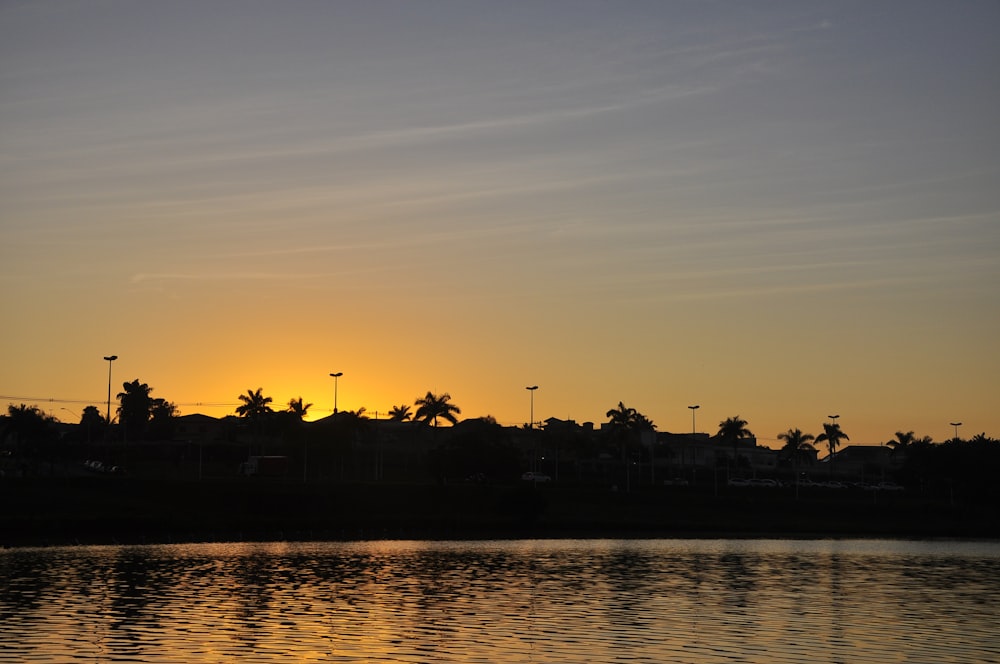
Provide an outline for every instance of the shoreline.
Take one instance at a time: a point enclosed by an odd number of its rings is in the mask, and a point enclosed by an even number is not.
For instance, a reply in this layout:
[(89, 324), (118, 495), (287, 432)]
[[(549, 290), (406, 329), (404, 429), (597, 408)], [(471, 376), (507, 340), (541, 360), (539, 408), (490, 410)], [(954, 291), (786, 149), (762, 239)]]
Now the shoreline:
[(307, 484), (276, 480), (219, 479), (199, 481), (153, 480), (129, 478), (5, 478), (0, 485), (0, 548), (72, 545), (196, 543), (201, 542), (547, 539), (929, 539), (1000, 540), (1000, 511), (992, 504), (952, 504), (950, 500), (901, 492), (877, 497), (860, 492), (817, 491), (795, 498), (793, 489), (731, 489), (716, 493), (712, 487), (640, 487), (629, 494), (591, 485), (471, 484)]

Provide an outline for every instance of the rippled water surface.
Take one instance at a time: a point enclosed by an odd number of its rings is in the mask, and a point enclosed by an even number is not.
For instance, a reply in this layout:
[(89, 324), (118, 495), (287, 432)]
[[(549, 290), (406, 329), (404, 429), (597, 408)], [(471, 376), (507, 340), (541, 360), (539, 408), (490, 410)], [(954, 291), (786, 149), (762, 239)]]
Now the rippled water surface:
[(443, 662), (1000, 662), (1000, 545), (993, 543), (866, 541), (672, 540), (642, 541), (543, 541), (212, 544), (47, 548), (0, 551), (0, 662), (119, 661), (148, 662)]

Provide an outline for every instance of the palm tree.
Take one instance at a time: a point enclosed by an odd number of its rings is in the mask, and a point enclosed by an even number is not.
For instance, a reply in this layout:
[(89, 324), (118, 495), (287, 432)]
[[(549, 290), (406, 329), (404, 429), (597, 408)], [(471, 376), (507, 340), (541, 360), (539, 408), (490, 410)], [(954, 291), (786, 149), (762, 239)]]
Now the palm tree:
[(262, 395), (262, 388), (258, 388), (256, 391), (248, 390), (246, 394), (242, 394), (238, 397), (242, 404), (236, 408), (236, 413), (240, 416), (252, 421), (257, 421), (273, 411), (269, 405), (272, 401), (272, 397), (266, 397)]
[(778, 439), (786, 441), (781, 450), (782, 455), (786, 458), (790, 460), (795, 464), (799, 458), (815, 449), (811, 442), (814, 438), (813, 434), (803, 433), (800, 429), (796, 428), (783, 433), (778, 434)]
[(830, 465), (830, 472), (832, 476), (832, 463), (834, 455), (842, 440), (849, 440), (849, 438), (840, 428), (839, 423), (823, 423), (824, 432), (815, 438), (816, 443), (826, 442), (828, 449), (828, 462)]
[(891, 440), (886, 443), (887, 446), (891, 448), (893, 453), (900, 452), (906, 452), (916, 441), (915, 435), (913, 431), (904, 432), (898, 431), (895, 434), (895, 440)]
[(447, 392), (437, 396), (428, 390), (426, 396), (414, 400), (417, 408), (414, 419), (426, 423), (433, 423), (433, 427), (437, 427), (438, 418), (445, 419), (454, 425), (458, 422), (455, 415), (461, 413), (460, 408), (449, 402), (451, 397)]
[[(238, 397), (242, 404), (237, 407), (235, 412), (241, 417), (246, 418), (251, 424), (259, 440), (263, 438), (263, 420), (274, 412), (269, 404), (273, 401), (271, 397), (267, 397), (262, 394), (262, 387), (255, 391), (248, 389), (247, 394), (242, 394)], [(252, 456), (252, 444), (248, 449), (248, 456)]]
[(786, 442), (780, 453), (792, 460), (795, 483), (795, 497), (798, 501), (799, 493), (799, 483), (798, 462), (799, 458), (816, 450), (810, 441), (815, 440), (812, 434), (804, 433), (798, 428), (792, 429), (790, 428), (787, 432), (778, 434), (778, 438)]
[(645, 430), (654, 430), (655, 426), (650, 419), (633, 408), (627, 407), (620, 401), (617, 407), (606, 412), (614, 436), (621, 446), (622, 458), (626, 474), (626, 491), (630, 491), (630, 464), (629, 444), (638, 434), (638, 432)]
[(733, 458), (735, 464), (738, 460), (738, 450), (739, 442), (743, 440), (753, 439), (754, 435), (747, 427), (748, 423), (737, 415), (720, 422), (717, 436), (724, 441), (732, 444), (734, 453)]
[(634, 408), (626, 407), (621, 400), (617, 407), (606, 412), (613, 435), (620, 446), (622, 461), (625, 471), (625, 486), (626, 492), (630, 492), (630, 477), (628, 441), (637, 412)]
[(312, 403), (304, 404), (302, 397), (289, 399), (287, 412), (291, 413), (301, 422), (307, 415), (309, 408), (311, 408), (313, 404)]
[(400, 422), (406, 421), (412, 418), (409, 405), (400, 405), (398, 406), (393, 406), (389, 413), (390, 420)]
[(622, 430), (628, 430), (632, 428), (637, 414), (636, 409), (627, 407), (620, 401), (617, 407), (606, 412), (606, 415), (609, 419), (609, 424), (613, 427)]
[(796, 488), (796, 498), (798, 494), (799, 474), (797, 469), (799, 458), (816, 451), (811, 442), (814, 438), (813, 434), (804, 433), (798, 428), (792, 429), (790, 428), (787, 432), (778, 434), (778, 439), (786, 441), (780, 452), (780, 453), (792, 461), (794, 475)]
[(124, 434), (126, 438), (130, 435), (135, 439), (142, 439), (151, 416), (155, 400), (150, 396), (153, 388), (137, 379), (130, 382), (123, 383), (123, 391), (116, 395), (120, 404), (117, 410), (120, 423), (123, 427)]
[(637, 430), (655, 430), (656, 426), (653, 421), (642, 413), (636, 412), (634, 427)]

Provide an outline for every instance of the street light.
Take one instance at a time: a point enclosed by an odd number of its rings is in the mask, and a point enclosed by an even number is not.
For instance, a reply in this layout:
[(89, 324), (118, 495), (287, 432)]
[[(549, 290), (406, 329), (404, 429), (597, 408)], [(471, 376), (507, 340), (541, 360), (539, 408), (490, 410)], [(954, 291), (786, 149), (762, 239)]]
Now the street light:
[(530, 395), (530, 408), (529, 429), (533, 429), (534, 420), (533, 409), (533, 401), (534, 391), (538, 389), (537, 385), (525, 387), (525, 389), (529, 391)]
[(958, 427), (962, 425), (962, 422), (950, 422), (950, 425), (954, 427), (955, 429), (955, 440), (957, 441), (959, 438)]
[(329, 375), (335, 379), (335, 388), (334, 411), (334, 415), (336, 416), (338, 412), (337, 405), (337, 400), (338, 380), (343, 374), (343, 372), (336, 372)]
[(695, 418), (696, 410), (700, 408), (700, 405), (692, 405), (687, 407), (692, 410), (692, 439), (694, 438), (696, 431)]
[(112, 362), (118, 359), (117, 355), (103, 356), (103, 359), (109, 363), (108, 384), (107, 412), (106, 419), (107, 425), (110, 427), (111, 422), (110, 413), (111, 389), (112, 371)]
[(836, 425), (840, 415), (838, 414), (835, 415), (828, 415), (828, 419), (829, 417), (832, 421), (833, 419), (833, 424)]

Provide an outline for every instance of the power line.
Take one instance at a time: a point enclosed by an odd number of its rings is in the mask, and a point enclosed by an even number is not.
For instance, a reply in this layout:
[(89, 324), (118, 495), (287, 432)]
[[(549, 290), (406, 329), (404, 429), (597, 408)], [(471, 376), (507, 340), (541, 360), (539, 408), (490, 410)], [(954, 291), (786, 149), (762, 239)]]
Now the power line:
[(193, 406), (216, 407), (235, 407), (241, 405), (237, 403), (228, 403), (206, 402), (170, 402), (177, 406)]
[[(107, 402), (106, 397), (89, 400), (49, 397), (0, 395), (0, 400), (42, 403), (92, 404), (102, 404)], [(231, 407), (235, 407), (241, 404), (235, 403), (209, 402), (170, 402), (177, 406)]]
[(47, 397), (48, 398), (34, 397), (18, 396), (0, 395), (0, 400), (6, 400), (28, 402), (64, 403), (77, 404), (85, 404), (106, 403), (105, 398), (91, 400), (71, 399)]

